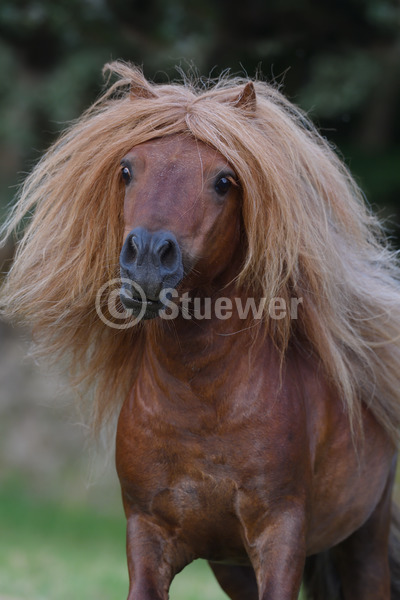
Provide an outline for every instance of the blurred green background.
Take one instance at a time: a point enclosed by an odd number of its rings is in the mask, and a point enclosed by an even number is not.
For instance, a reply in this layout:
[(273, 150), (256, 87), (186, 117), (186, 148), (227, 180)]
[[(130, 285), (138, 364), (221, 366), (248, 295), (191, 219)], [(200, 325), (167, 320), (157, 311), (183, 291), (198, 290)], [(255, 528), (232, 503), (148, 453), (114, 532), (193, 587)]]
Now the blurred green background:
[[(160, 83), (177, 76), (176, 65), (214, 76), (229, 68), (233, 74), (262, 75), (280, 84), (287, 97), (307, 110), (327, 138), (334, 143), (365, 192), (369, 203), (386, 219), (395, 245), (400, 245), (400, 6), (397, 0), (246, 0), (146, 0), (0, 0), (0, 220), (15, 192), (15, 188), (66, 123), (75, 118), (99, 95), (103, 82), (100, 70), (105, 62), (119, 57), (142, 65), (146, 76)], [(124, 521), (109, 442), (95, 449), (84, 441), (86, 431), (60, 378), (26, 359), (28, 334), (0, 323), (0, 600), (122, 599), (127, 593), (127, 578), (124, 549)], [(197, 563), (177, 577), (171, 597), (180, 600), (223, 598), (204, 563)], [(5, 270), (14, 248), (12, 242), (0, 251), (0, 262)]]

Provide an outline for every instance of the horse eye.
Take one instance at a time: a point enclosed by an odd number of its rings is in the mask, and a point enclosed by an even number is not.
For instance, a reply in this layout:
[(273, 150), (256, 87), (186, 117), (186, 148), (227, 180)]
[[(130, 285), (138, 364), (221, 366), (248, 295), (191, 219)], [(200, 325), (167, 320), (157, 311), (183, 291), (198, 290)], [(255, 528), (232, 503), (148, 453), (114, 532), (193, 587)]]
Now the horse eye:
[(126, 185), (128, 185), (130, 182), (132, 178), (132, 175), (130, 169), (126, 166), (124, 166), (121, 171), (121, 174), (122, 178)]
[(226, 177), (222, 177), (216, 182), (215, 187), (215, 189), (218, 194), (222, 196), (226, 194), (232, 185), (230, 180)]

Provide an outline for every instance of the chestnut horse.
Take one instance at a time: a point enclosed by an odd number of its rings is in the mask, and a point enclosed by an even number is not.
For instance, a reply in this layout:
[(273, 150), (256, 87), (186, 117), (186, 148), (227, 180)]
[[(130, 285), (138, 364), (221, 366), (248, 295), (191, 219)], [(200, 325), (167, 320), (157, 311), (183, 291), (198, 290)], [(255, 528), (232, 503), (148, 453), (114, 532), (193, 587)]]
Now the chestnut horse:
[(233, 303), (238, 293), (235, 280), (243, 259), (241, 215), (241, 192), (235, 172), (219, 152), (189, 137), (172, 136), (140, 144), (122, 159), (122, 176), (126, 184), (124, 211), (125, 242), (120, 256), (121, 275), (139, 284), (147, 299), (141, 299), (135, 289), (121, 292), (122, 303), (137, 314), (145, 302), (144, 319), (158, 318), (157, 327), (149, 327), (136, 382), (122, 409), (118, 424), (116, 461), (128, 524), (128, 558), (131, 583), (129, 599), (166, 599), (172, 577), (194, 558), (206, 557), (223, 589), (233, 599), (295, 600), (298, 596), (307, 557), (328, 551), (340, 580), (343, 599), (362, 600), (390, 599), (388, 544), (391, 497), (396, 461), (395, 446), (367, 409), (363, 409), (364, 444), (356, 450), (348, 421), (336, 391), (324, 378), (315, 363), (298, 348), (289, 349), (282, 369), (278, 352), (268, 337), (256, 335), (233, 310), (228, 318), (197, 319), (195, 314), (181, 313), (172, 321), (160, 318), (162, 289), (179, 286), (180, 293), (215, 301), (221, 294)]
[[(296, 600), (303, 579), (307, 595), (314, 600), (400, 600), (400, 522), (392, 498), (400, 424), (400, 271), (396, 256), (384, 242), (380, 225), (364, 205), (362, 194), (344, 165), (304, 115), (267, 82), (231, 79), (217, 82), (151, 85), (135, 67), (117, 61), (108, 67), (121, 78), (60, 137), (27, 178), (4, 230), (6, 235), (31, 214), (0, 297), (3, 310), (31, 325), (39, 351), (53, 358), (68, 353), (74, 383), (93, 385), (95, 398), (93, 420), (98, 424), (123, 401), (117, 432), (116, 462), (127, 520), (127, 548), (130, 582), (129, 600), (166, 600), (172, 578), (198, 556), (208, 560), (220, 585), (232, 600)], [(120, 272), (120, 312), (114, 312), (101, 293)]]

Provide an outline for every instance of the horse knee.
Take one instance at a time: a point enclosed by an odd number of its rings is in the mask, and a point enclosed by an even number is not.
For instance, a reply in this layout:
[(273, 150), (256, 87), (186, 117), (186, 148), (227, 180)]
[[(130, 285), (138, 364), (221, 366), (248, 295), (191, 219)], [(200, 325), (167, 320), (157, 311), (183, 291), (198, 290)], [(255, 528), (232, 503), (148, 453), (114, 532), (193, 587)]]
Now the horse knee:
[(127, 521), (127, 553), (129, 577), (129, 591), (128, 600), (168, 600), (170, 584), (175, 574), (183, 568), (190, 561), (176, 544), (172, 544), (168, 533), (151, 520), (138, 515), (130, 515)]

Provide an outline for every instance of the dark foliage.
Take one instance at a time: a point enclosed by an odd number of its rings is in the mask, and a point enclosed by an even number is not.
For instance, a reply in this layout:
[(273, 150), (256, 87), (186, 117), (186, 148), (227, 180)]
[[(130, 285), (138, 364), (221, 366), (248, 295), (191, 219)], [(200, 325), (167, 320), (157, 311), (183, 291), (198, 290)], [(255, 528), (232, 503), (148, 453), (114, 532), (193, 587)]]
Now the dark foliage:
[(66, 121), (75, 118), (98, 94), (102, 84), (101, 67), (109, 59), (122, 58), (143, 65), (146, 76), (160, 81), (176, 77), (175, 65), (181, 65), (184, 69), (194, 65), (202, 75), (217, 75), (226, 68), (253, 76), (258, 72), (282, 84), (286, 94), (310, 113), (325, 133), (339, 148), (357, 176), (371, 203), (380, 206), (395, 223), (400, 221), (400, 117), (397, 108), (400, 104), (400, 8), (397, 0), (327, 0), (320, 2), (309, 0), (248, 0), (245, 4), (236, 0), (198, 0), (188, 3), (183, 0), (133, 0), (129, 2), (121, 0), (4, 0), (0, 6), (0, 175), (5, 184), (0, 199), (0, 206), (12, 197), (14, 184), (40, 155)]

